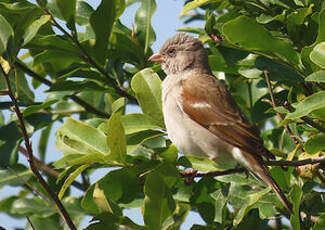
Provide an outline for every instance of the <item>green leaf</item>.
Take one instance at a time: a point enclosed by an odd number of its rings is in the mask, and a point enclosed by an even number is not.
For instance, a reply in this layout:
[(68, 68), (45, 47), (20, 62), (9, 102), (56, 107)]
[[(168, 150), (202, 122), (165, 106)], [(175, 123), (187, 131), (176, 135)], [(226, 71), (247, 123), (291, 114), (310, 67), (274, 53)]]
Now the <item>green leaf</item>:
[(223, 189), (220, 189), (216, 191), (212, 193), (211, 192), (211, 196), (215, 201), (215, 214), (214, 221), (220, 223), (224, 222), (223, 221), (223, 212), (228, 200), (227, 195), (226, 193), (225, 195)]
[(216, 0), (197, 0), (193, 1), (189, 1), (183, 8), (180, 14), (180, 16), (182, 16), (189, 11), (197, 8), (209, 3), (216, 2), (218, 1)]
[(289, 35), (293, 37), (298, 35), (297, 34), (298, 30), (298, 26), (302, 25), (304, 22), (306, 17), (312, 13), (312, 9), (314, 5), (315, 4), (311, 4), (309, 8), (300, 8), (293, 12), (287, 16), (287, 28)]
[(114, 162), (121, 163), (125, 163), (126, 153), (126, 140), (123, 126), (122, 125), (120, 119), (121, 115), (118, 113), (114, 113), (110, 118), (108, 122), (107, 144), (108, 145), (110, 149), (109, 160)]
[(78, 55), (70, 51), (62, 51), (58, 49), (54, 49), (52, 50), (46, 50), (42, 52), (35, 56), (33, 62), (34, 62), (34, 66), (41, 64), (48, 63), (50, 63), (55, 70), (59, 71), (65, 69), (74, 63), (78, 63), (84, 60)]
[[(246, 50), (257, 51), (264, 53), (266, 55), (272, 55), (280, 58), (295, 65), (300, 66), (300, 60), (298, 55), (289, 43), (284, 40), (273, 37), (269, 31), (259, 24), (254, 20), (246, 16), (240, 16), (235, 19), (227, 22), (223, 26), (222, 31), (227, 40), (234, 45)], [(247, 33), (248, 30), (251, 33)]]
[(151, 25), (151, 20), (152, 16), (156, 10), (156, 5), (155, 0), (138, 0), (141, 2), (141, 5), (138, 9), (135, 14), (135, 31), (137, 39), (139, 40), (144, 48), (144, 53), (147, 54), (148, 50), (148, 49), (151, 45), (156, 39), (155, 33)]
[(76, 0), (56, 0), (57, 7), (58, 7), (61, 13), (61, 14), (66, 21), (67, 22), (74, 21), (76, 10)]
[(89, 23), (89, 19), (91, 15), (94, 11), (93, 9), (87, 2), (83, 1), (77, 1), (76, 12), (76, 18), (75, 18), (77, 23), (82, 26), (90, 24)]
[(7, 45), (10, 38), (14, 36), (14, 32), (12, 28), (6, 19), (0, 13), (0, 55), (2, 55), (4, 51), (8, 50), (7, 49)]
[(88, 80), (76, 81), (67, 80), (63, 81), (58, 81), (52, 84), (49, 90), (47, 90), (47, 92), (64, 91), (78, 91), (76, 92), (85, 91), (99, 91), (101, 92), (107, 90), (107, 89), (97, 82), (92, 80)]
[(118, 0), (112, 0), (108, 1), (106, 0), (102, 0), (96, 11), (93, 12), (90, 18), (90, 23), (94, 31), (96, 36), (96, 40), (95, 44), (94, 49), (97, 59), (100, 63), (104, 63), (104, 61), (106, 58), (106, 52), (109, 40), (110, 35), (112, 30), (113, 24), (115, 20), (116, 11), (115, 4)]
[(60, 220), (58, 219), (56, 215), (49, 216), (45, 218), (46, 217), (41, 217), (37, 215), (31, 215), (30, 217), (29, 215), (30, 220), (33, 225), (33, 227), (31, 227), (29, 223), (27, 225), (25, 229), (27, 230), (42, 229), (60, 230), (63, 228), (58, 224)]
[(236, 215), (233, 221), (234, 226), (236, 226), (240, 223), (241, 223), (243, 219), (250, 209), (266, 194), (271, 191), (271, 188), (266, 188), (258, 192), (250, 194), (247, 198), (248, 198), (244, 204), (240, 209)]
[(322, 43), (317, 44), (314, 48), (310, 54), (310, 59), (316, 64), (322, 68), (325, 68), (325, 42), (320, 42)]
[(164, 127), (163, 115), (162, 112), (161, 89), (161, 81), (158, 75), (149, 68), (145, 68), (147, 69), (142, 70), (133, 76), (131, 83), (131, 86), (135, 93), (139, 104), (143, 112), (151, 117), (155, 122), (155, 124), (161, 126), (159, 127)]
[(24, 181), (27, 181), (33, 174), (33, 172), (25, 166), (18, 164), (16, 165), (11, 166), (7, 169), (0, 169), (0, 188), (1, 188), (6, 185), (15, 186), (23, 185), (25, 184)]
[(72, 173), (69, 176), (64, 182), (64, 183), (61, 188), (58, 194), (58, 198), (61, 200), (63, 197), (65, 192), (71, 184), (77, 177), (78, 176), (86, 169), (91, 165), (87, 164), (84, 164), (86, 165), (82, 165), (79, 167)]
[(296, 110), (292, 113), (289, 113), (286, 117), (285, 119), (295, 119), (300, 117), (305, 116), (314, 111), (325, 107), (324, 100), (325, 102), (325, 91), (321, 91), (316, 93), (306, 98), (297, 104), (295, 107)]
[(18, 148), (21, 141), (21, 134), (16, 125), (13, 121), (11, 123), (4, 126), (0, 126), (0, 150), (1, 154), (0, 163), (0, 168), (4, 168), (10, 165), (11, 158), (17, 154)]
[(308, 139), (305, 143), (304, 147), (305, 151), (309, 154), (314, 154), (325, 149), (325, 134), (318, 134), (310, 137)]
[(24, 116), (26, 116), (24, 117), (31, 115), (31, 114), (39, 112), (40, 110), (49, 108), (50, 106), (58, 101), (57, 99), (52, 99), (54, 100), (50, 100), (46, 101), (43, 103), (39, 105), (34, 105), (28, 106), (25, 110), (24, 108), (23, 115)]
[(46, 217), (54, 214), (56, 211), (43, 200), (37, 197), (33, 197), (35, 198), (24, 198), (18, 199), (13, 202), (12, 212), (16, 214), (25, 215), (34, 215), (36, 214), (43, 217)]
[(147, 226), (151, 229), (161, 229), (165, 220), (172, 215), (175, 208), (175, 202), (172, 197), (169, 187), (165, 183), (163, 179), (158, 172), (155, 171), (147, 175), (144, 187), (145, 199), (143, 210), (144, 221)]
[(57, 133), (57, 141), (56, 146), (58, 151), (67, 151), (70, 153), (99, 153), (105, 155), (109, 154), (109, 149), (106, 142), (106, 138), (105, 134), (101, 132), (97, 129), (82, 122), (71, 118), (68, 118), (64, 123), (59, 129)]
[(30, 88), (27, 81), (26, 76), (20, 69), (15, 69), (15, 83), (16, 93), (18, 96), (20, 101), (27, 105), (34, 103), (34, 93)]
[(123, 115), (121, 118), (121, 122), (124, 128), (125, 132), (126, 136), (127, 135), (143, 131), (148, 130), (157, 130), (163, 128), (163, 127), (156, 125), (154, 120), (150, 117), (145, 114), (139, 114), (133, 113), (135, 114), (131, 114)]
[(318, 219), (313, 228), (311, 229), (314, 230), (321, 230), (325, 229), (325, 214), (321, 214), (318, 218)]
[(311, 74), (305, 78), (305, 81), (317, 82), (321, 83), (325, 83), (325, 71), (321, 70), (322, 71), (318, 71)]
[(38, 146), (38, 151), (40, 158), (40, 160), (44, 162), (45, 161), (46, 151), (48, 144), (49, 139), (51, 132), (53, 123), (51, 123), (43, 130), (42, 130), (39, 141)]
[(300, 213), (299, 208), (300, 210), (300, 204), (303, 194), (302, 189), (296, 185), (294, 185), (291, 192), (290, 191), (290, 196), (292, 201), (293, 207), (293, 215), (290, 216), (290, 222), (294, 230), (300, 230)]
[(183, 156), (178, 160), (180, 164), (184, 166), (184, 167), (191, 168), (204, 172), (209, 172), (227, 168), (235, 166), (236, 163), (232, 162), (230, 162), (226, 164), (219, 164), (212, 160), (206, 157), (200, 157), (189, 155), (185, 156)]
[(130, 229), (139, 230), (148, 230), (148, 228), (134, 223), (132, 220), (127, 217), (123, 216), (115, 215), (109, 212), (103, 212), (105, 213), (101, 213), (93, 218), (90, 222), (95, 222), (90, 225), (86, 228), (83, 230), (93, 230), (104, 229), (108, 229), (112, 230), (119, 229), (119, 225)]
[(40, 28), (45, 24), (51, 19), (51, 16), (49, 15), (42, 15), (39, 19), (35, 20), (26, 30), (23, 36), (23, 46), (24, 46), (32, 40), (37, 34)]

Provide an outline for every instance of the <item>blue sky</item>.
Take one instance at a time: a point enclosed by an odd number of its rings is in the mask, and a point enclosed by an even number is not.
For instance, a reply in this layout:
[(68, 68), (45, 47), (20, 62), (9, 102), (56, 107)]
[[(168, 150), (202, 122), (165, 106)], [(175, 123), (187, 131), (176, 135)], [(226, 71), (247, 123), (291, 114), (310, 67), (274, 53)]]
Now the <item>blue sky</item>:
[[(181, 19), (179, 17), (184, 1), (182, 0), (156, 0), (157, 4), (157, 10), (152, 19), (152, 25), (155, 30), (157, 39), (152, 47), (154, 51), (159, 50), (164, 41), (176, 33), (178, 29), (184, 26)], [(16, 227), (25, 228), (25, 220), (17, 220), (0, 213), (0, 225), (8, 230), (12, 230)], [(131, 27), (134, 20), (134, 14), (139, 5), (140, 4), (134, 4), (125, 11), (121, 18), (122, 23), (129, 27)], [(54, 161), (60, 158), (62, 154), (55, 151), (55, 140), (54, 131), (52, 132), (51, 141), (47, 149), (48, 153), (47, 162)], [(189, 229), (194, 223), (198, 224), (203, 223), (202, 219), (195, 213), (190, 213), (185, 224), (182, 226), (182, 230)], [(140, 210), (126, 210), (125, 214), (138, 223), (142, 225), (143, 221), (141, 215)], [(11, 195), (17, 194), (18, 190), (7, 186), (0, 190), (0, 200)], [(91, 178), (92, 183), (106, 174), (107, 170), (98, 170)], [(34, 143), (33, 150), (37, 156), (37, 144), (40, 134), (38, 131), (34, 136), (32, 141)], [(43, 100), (44, 96), (42, 91), (47, 89), (45, 87), (38, 90), (36, 95), (39, 100)], [(88, 0), (86, 1), (96, 8), (100, 2), (99, 0)], [(72, 189), (72, 194), (79, 197), (82, 193), (76, 189)], [(202, 27), (204, 23), (197, 23), (190, 25), (195, 26)], [(22, 156), (20, 161), (25, 164), (28, 162)], [(87, 226), (89, 219), (88, 217), (84, 222), (83, 227)], [(58, 122), (53, 129), (57, 129), (60, 125)], [(30, 2), (35, 2), (34, 0)], [(131, 110), (130, 112), (135, 112)]]

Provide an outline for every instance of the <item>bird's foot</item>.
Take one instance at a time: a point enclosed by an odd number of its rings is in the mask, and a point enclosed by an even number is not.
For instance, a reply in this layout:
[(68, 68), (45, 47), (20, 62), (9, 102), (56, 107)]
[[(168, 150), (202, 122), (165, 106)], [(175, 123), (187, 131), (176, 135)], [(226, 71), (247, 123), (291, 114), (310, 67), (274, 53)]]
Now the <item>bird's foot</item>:
[(188, 185), (192, 184), (192, 183), (194, 179), (197, 174), (197, 170), (195, 170), (190, 168), (185, 170), (181, 173), (184, 179), (184, 183)]

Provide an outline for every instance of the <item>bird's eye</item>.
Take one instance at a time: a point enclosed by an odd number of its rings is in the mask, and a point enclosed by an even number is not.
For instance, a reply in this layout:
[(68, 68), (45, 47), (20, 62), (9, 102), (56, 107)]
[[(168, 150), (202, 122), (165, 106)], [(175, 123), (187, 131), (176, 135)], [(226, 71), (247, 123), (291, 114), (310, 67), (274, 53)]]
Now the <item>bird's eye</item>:
[(174, 56), (176, 52), (176, 49), (173, 48), (173, 49), (168, 50), (168, 55), (170, 56)]

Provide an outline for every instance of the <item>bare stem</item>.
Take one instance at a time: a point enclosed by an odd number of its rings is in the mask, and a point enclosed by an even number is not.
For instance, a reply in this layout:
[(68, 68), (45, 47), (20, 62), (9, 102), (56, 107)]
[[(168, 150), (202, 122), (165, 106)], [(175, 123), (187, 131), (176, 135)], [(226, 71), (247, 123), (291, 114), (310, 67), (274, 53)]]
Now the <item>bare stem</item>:
[(0, 64), (0, 68), (2, 72), (5, 79), (5, 80), (9, 94), (8, 94), (14, 105), (14, 109), (19, 121), (19, 126), (22, 132), (26, 149), (28, 154), (28, 161), (31, 169), (33, 173), (36, 177), (41, 185), (46, 191), (49, 195), (54, 201), (60, 212), (65, 221), (71, 230), (76, 230), (76, 228), (71, 218), (55, 192), (53, 192), (36, 167), (34, 161), (33, 153), (32, 149), (24, 122), (22, 114), (19, 107), (16, 99), (11, 88), (9, 77), (8, 73), (6, 73), (1, 65)]
[[(264, 72), (264, 73), (267, 84), (269, 91), (271, 99), (273, 109), (275, 109), (277, 106), (275, 101), (273, 89), (271, 85), (271, 83), (269, 77), (269, 73), (266, 69)], [(284, 125), (284, 127), (286, 131), (292, 140), (293, 140), (295, 144), (299, 144), (300, 142), (304, 142), (302, 138), (301, 137), (297, 137), (292, 131), (288, 125)], [(282, 122), (284, 119), (281, 113), (276, 112), (277, 115)]]

